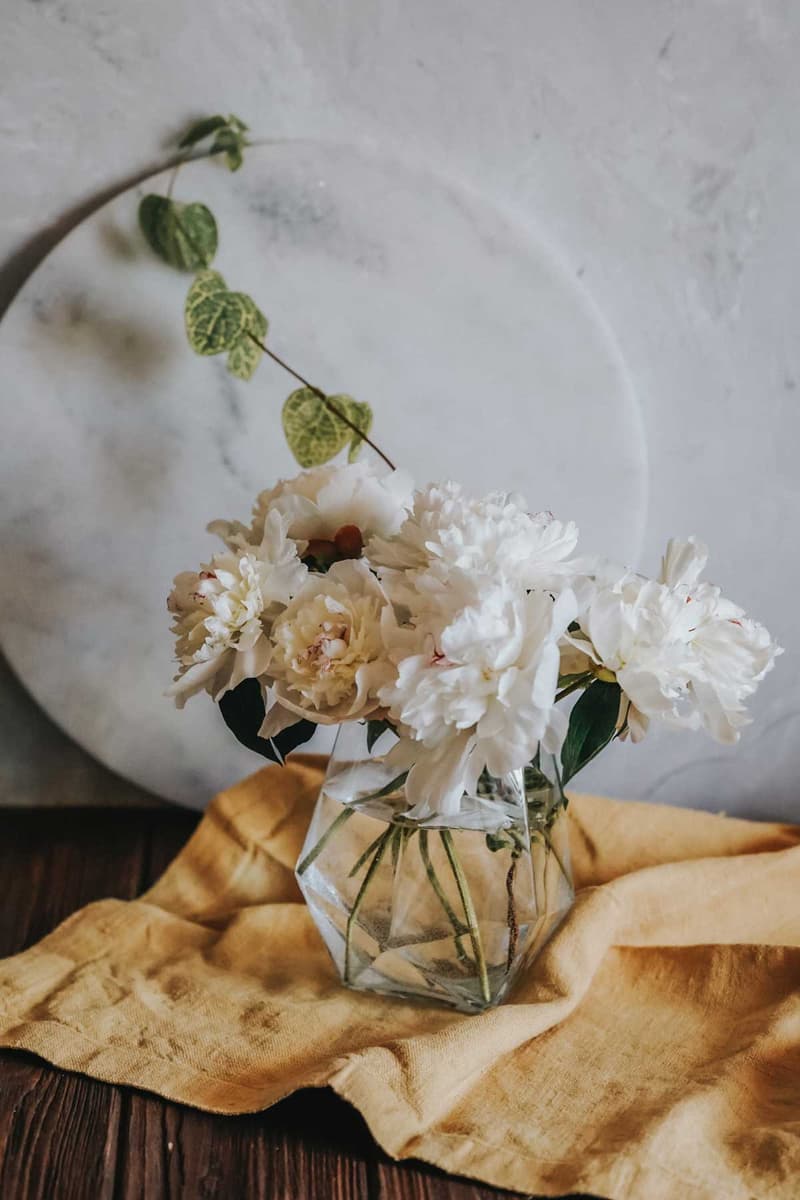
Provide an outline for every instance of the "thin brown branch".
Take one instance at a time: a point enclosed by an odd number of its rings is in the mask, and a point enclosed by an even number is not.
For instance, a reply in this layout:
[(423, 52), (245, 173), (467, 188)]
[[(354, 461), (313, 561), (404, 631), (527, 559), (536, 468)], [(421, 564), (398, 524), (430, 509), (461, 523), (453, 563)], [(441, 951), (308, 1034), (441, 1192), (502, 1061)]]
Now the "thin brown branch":
[(326, 408), (364, 441), (386, 464), (392, 470), (396, 470), (395, 463), (383, 452), (371, 438), (334, 405), (323, 391), (305, 378), (252, 333), (248, 332), (250, 338), (270, 358), (305, 387), (312, 391), (325, 404)]

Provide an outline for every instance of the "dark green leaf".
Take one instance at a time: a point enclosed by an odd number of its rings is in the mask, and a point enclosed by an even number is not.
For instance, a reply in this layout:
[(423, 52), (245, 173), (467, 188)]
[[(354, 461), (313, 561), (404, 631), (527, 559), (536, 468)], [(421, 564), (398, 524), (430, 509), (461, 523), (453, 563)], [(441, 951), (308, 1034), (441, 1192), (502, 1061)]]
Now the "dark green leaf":
[(370, 753), (374, 746), (387, 731), (392, 730), (392, 726), (388, 721), (375, 719), (367, 721), (367, 748)]
[(276, 763), (282, 763), (291, 751), (308, 740), (317, 727), (310, 721), (300, 720), (294, 725), (284, 730), (273, 739), (261, 738), (258, 732), (265, 717), (265, 706), (261, 687), (257, 680), (252, 678), (245, 680), (234, 689), (226, 693), (219, 701), (219, 707), (226, 724), (240, 742), (250, 750)]
[(562, 784), (566, 783), (607, 745), (614, 737), (620, 704), (621, 690), (619, 684), (595, 681), (580, 697), (571, 712), (568, 730), (562, 751)]
[(228, 124), (228, 120), (237, 120), (233, 118), (227, 119), (220, 114), (201, 119), (194, 123), (179, 142), (179, 148), (187, 148), (197, 143)]
[(199, 203), (181, 204), (166, 197), (150, 194), (143, 198), (139, 207), (139, 223), (146, 240), (155, 253), (170, 265), (182, 270), (196, 271), (208, 266), (215, 256), (218, 243), (217, 225), (214, 216), (206, 206)]

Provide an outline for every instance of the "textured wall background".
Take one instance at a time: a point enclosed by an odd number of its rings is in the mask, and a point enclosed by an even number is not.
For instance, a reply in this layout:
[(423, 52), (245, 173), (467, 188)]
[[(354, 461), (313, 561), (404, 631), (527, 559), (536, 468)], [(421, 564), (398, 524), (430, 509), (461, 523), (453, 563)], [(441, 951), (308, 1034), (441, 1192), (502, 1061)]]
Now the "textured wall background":
[[(157, 162), (170, 138), (192, 115), (217, 109), (238, 111), (265, 135), (341, 139), (427, 163), (496, 199), (555, 246), (615, 332), (644, 414), (650, 462), (650, 501), (643, 568), (652, 569), (669, 534), (696, 532), (712, 545), (711, 576), (766, 623), (788, 650), (759, 697), (755, 727), (732, 753), (700, 739), (662, 735), (633, 750), (618, 749), (586, 776), (586, 785), (628, 795), (770, 815), (797, 816), (800, 717), (795, 618), (800, 573), (796, 543), (800, 493), (797, 471), (800, 279), (795, 260), (800, 128), (800, 9), (786, 2), (622, 0), (604, 6), (572, 0), (549, 6), (525, 0), (340, 0), (336, 3), (189, 0), (87, 3), (76, 0), (32, 0), (2, 7), (0, 135), (4, 164), (0, 217), (0, 308), (49, 246), (102, 196)], [(7, 804), (137, 798), (136, 789), (118, 784), (57, 732), (6, 672), (0, 679), (0, 798)]]

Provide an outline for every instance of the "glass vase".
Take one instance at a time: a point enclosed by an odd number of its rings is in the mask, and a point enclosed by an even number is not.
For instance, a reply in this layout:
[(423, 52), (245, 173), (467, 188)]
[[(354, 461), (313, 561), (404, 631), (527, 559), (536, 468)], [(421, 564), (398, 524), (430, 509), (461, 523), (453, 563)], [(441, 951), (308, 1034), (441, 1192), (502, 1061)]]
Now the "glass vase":
[(312, 915), (343, 980), (348, 986), (401, 997), (437, 1001), (464, 1011), (477, 1012), (502, 1001), (521, 970), (533, 960), (568, 911), (574, 899), (563, 796), (557, 782), (557, 765), (543, 756), (524, 769), (499, 778), (483, 773), (474, 795), (465, 794), (458, 816), (411, 820), (408, 800), (384, 758), (396, 740), (389, 729), (370, 746), (365, 722), (341, 725), (297, 867), (297, 878)]

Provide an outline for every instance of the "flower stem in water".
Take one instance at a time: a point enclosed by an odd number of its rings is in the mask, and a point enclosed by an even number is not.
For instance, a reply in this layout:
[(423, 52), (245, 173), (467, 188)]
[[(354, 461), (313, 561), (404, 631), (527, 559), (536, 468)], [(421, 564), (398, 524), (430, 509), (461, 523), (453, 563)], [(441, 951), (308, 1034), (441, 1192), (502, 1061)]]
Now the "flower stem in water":
[(507, 960), (507, 971), (511, 970), (517, 947), (519, 931), (514, 893), (514, 885), (518, 856), (512, 853), (511, 863), (506, 878), (506, 888), (508, 897), (507, 918), (509, 933)]
[(437, 876), (430, 857), (428, 842), (428, 831), (422, 828), (419, 832), (419, 839), (420, 853), (428, 879), (445, 912), (454, 930), (454, 942), (458, 958), (463, 963), (469, 960), (463, 945), (462, 936), (470, 930), (461, 922), (451, 905)]
[(380, 837), (375, 853), (365, 875), (348, 916), (346, 927), (344, 969), (343, 976), (345, 984), (350, 982), (350, 968), (352, 937), (352, 928), (365, 897), (370, 883), (382, 860), (388, 845), (397, 831), (391, 824)]
[(385, 830), (372, 841), (366, 849), (359, 857), (349, 873), (348, 877), (352, 878), (357, 874), (367, 861), (377, 847), (383, 836), (384, 838)]
[(445, 829), (439, 833), (454, 876), (464, 910), (480, 983), (482, 998), (485, 1004), (490, 1004), (491, 996), (486, 961), (482, 945), (478, 923), (468, 884), (458, 857), (450, 830)]
[(347, 807), (338, 815), (309, 852), (297, 866), (297, 874), (301, 876), (316, 859), (325, 847), (331, 836), (353, 815), (354, 809)]
[(547, 831), (543, 828), (541, 831), (549, 851), (553, 856), (559, 867), (567, 883), (571, 885), (571, 881), (564, 864), (554, 845), (552, 840)]

